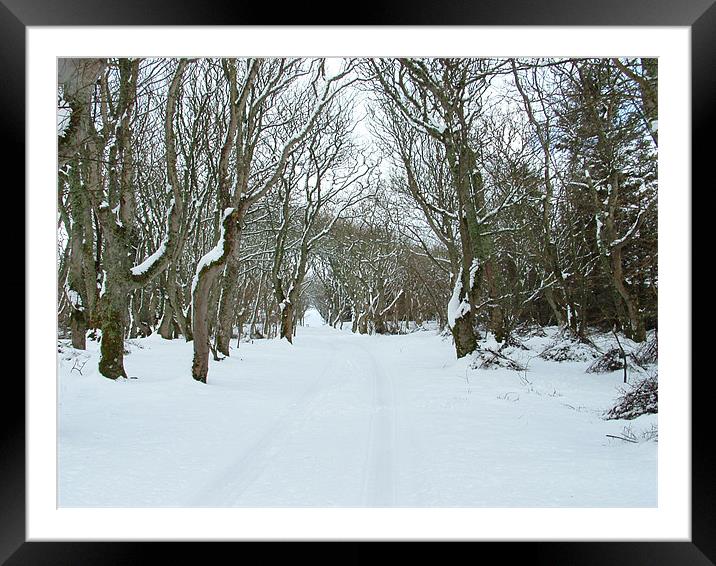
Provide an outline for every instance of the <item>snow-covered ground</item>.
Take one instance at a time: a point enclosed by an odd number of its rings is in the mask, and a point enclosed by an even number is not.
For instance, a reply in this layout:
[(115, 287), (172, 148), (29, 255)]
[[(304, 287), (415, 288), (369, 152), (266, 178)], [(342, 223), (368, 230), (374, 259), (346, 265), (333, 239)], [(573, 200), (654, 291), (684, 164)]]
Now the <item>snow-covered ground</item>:
[[(130, 341), (124, 367), (135, 379), (110, 381), (97, 374), (97, 344), (89, 341), (87, 353), (63, 347), (59, 357), (59, 505), (63, 507), (366, 507), (652, 507), (657, 505), (657, 442), (640, 438), (657, 422), (654, 414), (631, 421), (603, 420), (602, 413), (618, 395), (623, 373), (595, 374), (584, 372), (590, 360), (557, 362), (536, 357), (553, 341), (553, 334), (524, 340), (529, 350), (516, 349), (512, 355), (528, 368), (526, 372), (503, 369), (470, 369), (475, 360), (456, 360), (450, 340), (428, 330), (399, 336), (362, 336), (324, 326), (315, 311), (308, 314), (292, 345), (275, 339), (244, 343), (222, 362), (211, 362), (207, 386), (190, 379), (191, 344), (154, 337)], [(622, 436), (626, 425), (640, 442), (631, 443), (606, 436)]]

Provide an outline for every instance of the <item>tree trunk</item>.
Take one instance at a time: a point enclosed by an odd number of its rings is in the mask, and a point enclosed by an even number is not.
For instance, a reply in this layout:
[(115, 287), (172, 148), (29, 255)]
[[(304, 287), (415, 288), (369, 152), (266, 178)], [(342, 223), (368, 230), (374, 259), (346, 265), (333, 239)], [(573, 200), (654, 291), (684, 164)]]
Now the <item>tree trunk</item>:
[(262, 331), (264, 338), (270, 338), (272, 325), (271, 324), (271, 313), (272, 309), (268, 298), (265, 298), (264, 303), (264, 318)]
[(472, 323), (472, 317), (464, 316), (457, 319), (451, 329), (454, 340), (456, 350), (457, 358), (461, 358), (473, 352), (477, 346), (477, 342)]
[(170, 302), (167, 295), (164, 302), (164, 310), (160, 325), (159, 326), (158, 332), (161, 337), (165, 339), (173, 339), (173, 310)]
[(234, 245), (233, 252), (228, 259), (224, 274), (220, 304), (219, 303), (218, 324), (216, 335), (216, 342), (217, 350), (226, 357), (230, 356), (230, 343), (233, 326), (235, 318), (239, 279), (239, 261), (238, 254), (239, 244), (237, 241)]
[(73, 308), (70, 317), (70, 323), (72, 347), (76, 349), (86, 350), (86, 334), (88, 327), (86, 317), (84, 311)]
[(281, 313), (281, 323), (280, 338), (286, 338), (292, 344), (294, 332), (294, 320), (295, 308), (293, 304), (287, 301)]
[(386, 327), (384, 319), (382, 315), (378, 314), (374, 318), (374, 327), (375, 333), (380, 334), (386, 334)]
[(180, 332), (187, 342), (191, 341), (193, 337), (190, 312), (186, 317), (183, 310), (184, 300), (179, 296), (180, 290), (177, 285), (175, 268), (172, 263), (168, 268), (167, 279), (167, 290), (168, 300), (171, 307), (173, 317), (178, 327)]
[[(482, 267), (475, 274), (471, 286), (470, 273), (473, 268), (473, 260), (484, 261), (488, 256), (484, 240), (480, 235), (480, 227), (477, 221), (476, 206), (483, 206), (482, 179), (477, 171), (474, 156), (467, 145), (463, 143), (457, 148), (453, 140), (446, 144), (446, 152), (459, 205), (460, 219), (458, 226), (462, 249), (461, 268), (462, 287), (459, 300), (468, 302), (470, 308), (464, 315), (456, 320), (452, 330), (455, 343), (457, 357), (461, 358), (475, 350), (477, 346), (477, 339), (474, 329), (474, 306), (482, 275)], [(473, 198), (479, 198), (480, 202), (475, 202)]]
[[(490, 307), (490, 327), (498, 343), (502, 343), (507, 337), (507, 333), (505, 325), (503, 309), (499, 304)], [(487, 282), (489, 295), (492, 300), (498, 297), (498, 288), (492, 260), (488, 259), (485, 263), (485, 277)]]
[(240, 346), (243, 328), (245, 321), (244, 319), (245, 315), (245, 310), (243, 307), (237, 316), (237, 337), (236, 348), (238, 349)]
[(564, 327), (564, 318), (560, 310), (557, 306), (554, 296), (553, 288), (549, 287), (545, 291), (545, 298), (555, 318), (556, 322), (559, 327)]
[(452, 323), (448, 320), (452, 335), (453, 335), (457, 358), (461, 358), (473, 352), (477, 347), (477, 337), (475, 331), (475, 322), (472, 304), (470, 302), (470, 293), (468, 292), (470, 281), (470, 274), (461, 269), (456, 278), (450, 306), (448, 308), (455, 308), (459, 305), (468, 304), (470, 308), (457, 316), (453, 313), (448, 312), (449, 318), (453, 318)]
[(116, 379), (120, 377), (127, 377), (123, 364), (124, 348), (124, 326), (126, 293), (119, 289), (108, 288), (100, 300), (102, 313), (101, 357), (99, 364), (99, 370), (102, 375), (110, 379)]
[(219, 274), (222, 265), (215, 266), (209, 268), (203, 277), (199, 277), (193, 296), (192, 329), (193, 336), (194, 352), (192, 367), (192, 378), (203, 383), (207, 382), (209, 356), (210, 350), (210, 338), (209, 303), (211, 288)]
[(363, 311), (358, 315), (357, 324), (357, 330), (359, 334), (368, 334), (368, 320), (367, 311)]
[(612, 251), (611, 255), (613, 279), (614, 285), (621, 298), (626, 306), (630, 329), (629, 337), (636, 342), (642, 342), (646, 340), (646, 333), (644, 321), (639, 309), (638, 298), (632, 295), (626, 287), (623, 280), (623, 273), (621, 252), (621, 248), (617, 246)]
[(68, 175), (70, 203), (71, 204), (70, 215), (71, 220), (69, 250), (69, 266), (67, 278), (67, 289), (71, 307), (70, 320), (71, 337), (73, 348), (86, 350), (87, 312), (88, 305), (85, 280), (84, 251), (83, 242), (92, 229), (85, 226), (85, 207), (86, 203), (81, 193), (79, 164), (77, 160), (73, 160)]

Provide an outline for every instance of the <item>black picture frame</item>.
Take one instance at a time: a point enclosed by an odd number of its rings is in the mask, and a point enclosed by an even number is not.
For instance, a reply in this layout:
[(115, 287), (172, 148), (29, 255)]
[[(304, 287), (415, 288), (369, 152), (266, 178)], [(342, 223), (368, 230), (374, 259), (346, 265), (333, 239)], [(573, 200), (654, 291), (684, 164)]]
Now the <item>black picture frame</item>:
[[(339, 17), (334, 5), (322, 1), (267, 10), (264, 3), (226, 0), (191, 3), (168, 0), (128, 0), (100, 3), (90, 0), (0, 0), (0, 119), (3, 135), (15, 143), (5, 144), (4, 159), (9, 163), (23, 163), (25, 146), (25, 34), (27, 26), (78, 25), (280, 25), (501, 25), (686, 26), (691, 27), (692, 87), (692, 187), (700, 180), (713, 186), (711, 143), (716, 95), (716, 9), (713, 0), (547, 0), (531, 2), (517, 0), (447, 1), (432, 3), (427, 0), (366, 1), (356, 5), (349, 22)], [(692, 381), (692, 542), (610, 542), (470, 543), (469, 555), (486, 557), (485, 551), (496, 552), (511, 561), (544, 564), (652, 564), (706, 565), (716, 563), (716, 473), (712, 443), (713, 421), (710, 416), (709, 374), (705, 374)], [(29, 564), (141, 564), (147, 562), (169, 563), (180, 559), (212, 564), (211, 554), (218, 545), (174, 543), (25, 542), (25, 394), (23, 381), (8, 374), (2, 385), (2, 397), (12, 401), (16, 412), (1, 411), (4, 425), (0, 430), (0, 556), (8, 565)], [(322, 545), (322, 553), (337, 564), (365, 562), (384, 552), (383, 543), (350, 543)], [(414, 544), (408, 552), (423, 559), (446, 560), (460, 545), (428, 545)], [(309, 552), (316, 561), (315, 550), (301, 543), (285, 544), (280, 553), (296, 561)], [(265, 543), (251, 543), (269, 558), (276, 558), (275, 550), (265, 550)], [(14, 278), (13, 296), (21, 296), (21, 278)], [(24, 186), (24, 171), (16, 167), (20, 174), (15, 186)], [(229, 550), (239, 561), (246, 550)], [(240, 543), (222, 543), (218, 546), (224, 551)], [(691, 187), (684, 187), (685, 196), (693, 191)]]

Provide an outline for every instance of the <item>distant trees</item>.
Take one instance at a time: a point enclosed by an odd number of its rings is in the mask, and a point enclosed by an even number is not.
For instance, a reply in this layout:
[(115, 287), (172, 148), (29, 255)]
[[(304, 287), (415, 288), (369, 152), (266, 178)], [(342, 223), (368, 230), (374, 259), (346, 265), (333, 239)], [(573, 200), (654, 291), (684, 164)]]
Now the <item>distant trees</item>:
[[(404, 181), (434, 234), (448, 250), (453, 291), (448, 306), (448, 324), (452, 332), (458, 357), (471, 353), (477, 346), (476, 324), (479, 309), (488, 311), (489, 327), (499, 342), (503, 341), (508, 331), (502, 291), (500, 251), (495, 248), (495, 239), (499, 231), (500, 215), (518, 204), (525, 196), (525, 183), (530, 177), (518, 178), (509, 169), (522, 167), (511, 140), (506, 139), (504, 127), (510, 123), (488, 108), (491, 81), (507, 71), (506, 61), (467, 59), (399, 60), (369, 60), (367, 71), (375, 83), (382, 112), (381, 129), (390, 136), (400, 156), (396, 165), (403, 170)], [(502, 169), (493, 166), (498, 162)]]
[(367, 162), (359, 147), (350, 138), (351, 121), (347, 100), (334, 99), (317, 120), (317, 126), (293, 155), (278, 188), (277, 202), (266, 200), (266, 214), (272, 221), (272, 228), (275, 233), (270, 279), (276, 302), (280, 310), (280, 337), (292, 342), (296, 315), (296, 308), (308, 270), (311, 256), (333, 229), (337, 221), (355, 205), (371, 194), (370, 184), (375, 166)]
[(458, 358), (474, 351), (486, 331), (504, 343), (521, 324), (556, 324), (582, 338), (590, 326), (612, 327), (615, 323), (637, 342), (657, 323), (657, 236), (658, 66), (652, 59), (435, 59), (314, 59), (71, 59), (58, 62), (58, 225), (59, 323), (76, 348), (85, 348), (88, 337), (101, 339), (100, 373), (113, 379), (124, 375), (124, 339), (152, 334), (193, 341), (192, 377), (205, 383), (210, 360), (230, 356), (232, 337), (279, 337), (291, 341), (308, 304), (317, 306), (328, 323), (363, 333), (401, 332), (430, 318), (451, 331)]

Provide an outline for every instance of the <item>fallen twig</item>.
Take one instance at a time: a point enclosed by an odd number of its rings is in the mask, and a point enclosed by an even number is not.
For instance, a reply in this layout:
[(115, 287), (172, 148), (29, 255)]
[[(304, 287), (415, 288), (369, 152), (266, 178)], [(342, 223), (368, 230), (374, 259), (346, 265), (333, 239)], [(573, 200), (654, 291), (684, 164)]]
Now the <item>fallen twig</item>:
[(634, 443), (638, 443), (637, 441), (623, 437), (614, 435), (607, 434), (606, 436), (608, 437), (617, 439), (622, 440), (628, 442)]

